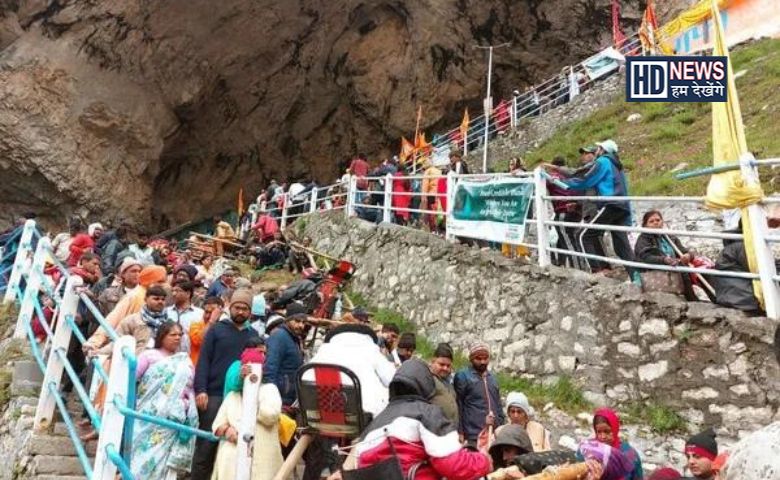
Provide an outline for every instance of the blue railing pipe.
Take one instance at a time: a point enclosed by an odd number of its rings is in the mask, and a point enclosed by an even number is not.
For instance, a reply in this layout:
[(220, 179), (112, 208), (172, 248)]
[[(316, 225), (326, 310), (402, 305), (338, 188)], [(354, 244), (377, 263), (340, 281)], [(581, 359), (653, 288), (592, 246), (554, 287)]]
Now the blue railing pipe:
[(80, 381), (79, 377), (68, 360), (64, 349), (56, 349), (53, 353), (57, 355), (62, 363), (64, 368), (72, 383), (74, 388), (86, 411), (94, 428), (99, 431), (101, 426), (101, 419), (99, 414), (92, 404), (86, 391)]
[(58, 391), (54, 382), (50, 382), (48, 386), (48, 390), (53, 397), (60, 411), (68, 433), (74, 446), (78, 459), (88, 479), (93, 478), (93, 473), (90, 461), (88, 457), (81, 441), (76, 431), (76, 429), (64, 402)]
[(135, 480), (131, 470), (128, 463), (122, 457), (117, 451), (113, 444), (108, 444), (105, 448), (106, 455), (109, 459), (118, 469), (121, 475), (123, 480)]

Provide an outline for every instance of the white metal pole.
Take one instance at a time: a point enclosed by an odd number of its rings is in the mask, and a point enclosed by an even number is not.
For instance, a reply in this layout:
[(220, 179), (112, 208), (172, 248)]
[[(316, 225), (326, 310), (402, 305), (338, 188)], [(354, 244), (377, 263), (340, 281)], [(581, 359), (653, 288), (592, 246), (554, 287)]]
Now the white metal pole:
[(355, 210), (357, 183), (357, 177), (354, 175), (350, 175), (348, 184), (347, 199), (347, 207), (345, 210), (347, 218), (351, 217), (355, 215)]
[(445, 239), (449, 241), (454, 241), (455, 237), (454, 235), (450, 233), (450, 227), (453, 207), (453, 203), (455, 195), (457, 177), (454, 171), (450, 170), (447, 174), (447, 182), (446, 199), (447, 207), (445, 213)]
[[(48, 238), (44, 237), (38, 243), (33, 259), (32, 265), (29, 270), (28, 277), (14, 333), (12, 338), (24, 338), (26, 334), (25, 324), (31, 322), (34, 311), (34, 305), (41, 288), (41, 284), (44, 279), (44, 268), (50, 242)], [(40, 319), (41, 323), (47, 320)]]
[(95, 458), (93, 479), (114, 480), (116, 473), (116, 467), (106, 454), (106, 447), (111, 444), (118, 450), (122, 442), (125, 420), (124, 416), (114, 404), (114, 399), (118, 397), (123, 404), (127, 402), (129, 375), (129, 363), (122, 351), (127, 351), (134, 354), (136, 350), (136, 342), (133, 336), (128, 335), (120, 337), (114, 344), (108, 383), (106, 389), (106, 395), (101, 420), (101, 426)]
[(547, 218), (547, 210), (545, 201), (543, 197), (547, 195), (546, 182), (543, 175), (542, 167), (537, 167), (534, 171), (534, 203), (537, 226), (537, 232), (538, 262), (541, 267), (548, 267), (551, 263), (549, 248), (549, 238), (546, 225), (544, 223)]
[(384, 200), (383, 211), (383, 222), (392, 223), (392, 186), (393, 178), (392, 174), (387, 174), (385, 178)]
[(489, 53), (488, 72), (487, 81), (487, 90), (484, 107), (485, 113), (484, 138), (483, 153), (483, 173), (487, 172), (488, 143), (489, 137), (489, 128), (491, 112), (492, 108), (491, 95), (492, 65), (493, 46), (489, 46)]
[(258, 401), (260, 384), (260, 380), (262, 377), (262, 364), (249, 363), (250, 373), (244, 380), (242, 398), (242, 412), (241, 425), (238, 433), (237, 448), (237, 456), (235, 480), (250, 480), (252, 457), (250, 445), (254, 437), (257, 420)]
[[(51, 346), (51, 352), (61, 348), (67, 351), (71, 340), (72, 331), (70, 325), (65, 319), (68, 315), (76, 318), (79, 301), (79, 297), (76, 290), (83, 285), (83, 279), (77, 275), (70, 275), (67, 280), (62, 301), (58, 309), (58, 317)], [(56, 404), (55, 400), (49, 391), (48, 384), (54, 383), (58, 392), (64, 367), (58, 355), (50, 354), (48, 360), (37, 407), (33, 426), (36, 431), (43, 431), (51, 425)]]
[(318, 187), (314, 187), (311, 192), (311, 195), (309, 208), (309, 212), (312, 213), (316, 212), (317, 206)]
[[(777, 274), (775, 264), (774, 256), (767, 240), (768, 230), (765, 211), (760, 205), (754, 204), (747, 208), (752, 234), (755, 253), (767, 317), (774, 319), (780, 318), (780, 292), (774, 278)], [(757, 169), (752, 165), (756, 158), (750, 153), (746, 153), (740, 159), (742, 177), (748, 185), (755, 184), (759, 182)]]
[(284, 193), (283, 196), (282, 219), (281, 217), (281, 228), (283, 229), (286, 227), (287, 223), (288, 208), (291, 200), (289, 194), (290, 193)]
[(35, 228), (35, 220), (27, 220), (23, 226), (23, 230), (20, 236), (15, 259), (6, 287), (6, 291), (4, 297), (4, 303), (10, 303), (14, 302), (16, 294), (16, 287), (20, 285), (21, 278), (23, 269), (27, 269), (28, 258), (32, 250), (32, 241)]

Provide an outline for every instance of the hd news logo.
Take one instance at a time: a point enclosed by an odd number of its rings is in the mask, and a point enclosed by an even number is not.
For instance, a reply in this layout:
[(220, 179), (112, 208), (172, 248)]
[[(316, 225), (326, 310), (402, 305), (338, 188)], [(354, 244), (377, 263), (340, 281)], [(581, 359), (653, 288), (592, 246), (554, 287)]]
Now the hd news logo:
[(627, 57), (626, 92), (626, 101), (631, 102), (725, 102), (727, 98), (727, 57), (712, 56), (708, 57), (696, 57), (658, 56), (656, 57)]

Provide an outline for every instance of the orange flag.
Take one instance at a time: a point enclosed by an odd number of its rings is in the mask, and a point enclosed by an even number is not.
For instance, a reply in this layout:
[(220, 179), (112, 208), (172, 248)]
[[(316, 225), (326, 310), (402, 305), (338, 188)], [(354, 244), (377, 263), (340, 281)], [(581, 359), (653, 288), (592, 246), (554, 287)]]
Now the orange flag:
[(415, 148), (414, 144), (406, 139), (403, 135), (401, 138), (401, 149), (399, 154), (399, 158), (402, 163), (405, 163), (410, 156), (413, 155)]
[(470, 120), (468, 110), (466, 107), (462, 121), (459, 128), (461, 137), (464, 143), (466, 142), (469, 125)]
[(244, 188), (240, 188), (238, 193), (237, 208), (237, 209), (239, 220), (242, 215), (244, 211), (243, 189)]
[(645, 50), (652, 52), (656, 51), (656, 32), (658, 28), (658, 24), (654, 6), (653, 4), (653, 0), (648, 0), (647, 8), (645, 10), (639, 32), (640, 40)]
[(426, 141), (425, 134), (423, 131), (416, 136), (414, 148), (419, 151), (423, 151), (431, 148), (431, 144)]

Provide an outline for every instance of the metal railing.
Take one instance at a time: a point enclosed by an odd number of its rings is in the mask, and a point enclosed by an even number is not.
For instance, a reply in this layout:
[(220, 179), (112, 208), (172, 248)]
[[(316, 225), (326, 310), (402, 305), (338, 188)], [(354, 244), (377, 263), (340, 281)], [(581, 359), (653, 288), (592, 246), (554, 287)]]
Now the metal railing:
[[(119, 336), (84, 290), (84, 283), (82, 277), (70, 273), (55, 257), (48, 237), (41, 237), (33, 251), (32, 244), (36, 235), (35, 221), (28, 221), (18, 234), (8, 239), (6, 252), (13, 251), (15, 257), (4, 303), (16, 303), (20, 308), (13, 337), (28, 339), (33, 358), (44, 377), (36, 411), (33, 427), (36, 432), (43, 432), (51, 428), (55, 419), (55, 412), (59, 412), (84, 473), (88, 479), (115, 480), (118, 471), (124, 480), (132, 480), (133, 431), (135, 422), (146, 422), (212, 441), (221, 440), (211, 432), (138, 411), (136, 407), (136, 368), (137, 364), (135, 339), (131, 336)], [(93, 382), (89, 387), (83, 384), (67, 353), (72, 337), (82, 346), (88, 341), (76, 321), (80, 307), (85, 308), (105, 331), (113, 344), (109, 371), (100, 357), (89, 357), (87, 364), (94, 369)], [(94, 459), (90, 458), (78, 432), (76, 424), (61, 389), (63, 375), (72, 383), (75, 397), (84, 409), (86, 418), (98, 434), (98, 444)], [(40, 298), (43, 294), (49, 297), (54, 305), (54, 314), (51, 322), (47, 321)], [(52, 263), (64, 280), (56, 286), (50, 276), (44, 273), (44, 266)], [(98, 384), (103, 384), (106, 394), (102, 407), (93, 403)], [(37, 337), (33, 329), (33, 320), (40, 324), (44, 334)], [(248, 480), (247, 462), (242, 462), (243, 474), (237, 478)], [(238, 440), (245, 445), (246, 441), (242, 434)]]
[[(601, 54), (601, 51), (576, 64), (564, 67), (560, 73), (538, 84), (533, 85), (525, 92), (502, 101), (508, 108), (508, 114), (496, 119), (498, 109), (494, 109), (489, 118), (483, 114), (469, 119), (469, 127), (464, 137), (459, 126), (434, 136), (435, 140), (433, 145), (434, 157), (445, 156), (446, 153), (455, 148), (462, 148), (464, 155), (471, 151), (475, 151), (483, 147), (486, 120), (489, 138), (494, 138), (496, 134), (517, 128), (520, 120), (539, 116), (555, 108), (566, 104), (594, 84), (617, 71), (618, 66), (593, 78), (587, 72), (586, 65)], [(643, 53), (639, 31), (627, 38), (616, 50), (625, 56), (638, 55)]]

